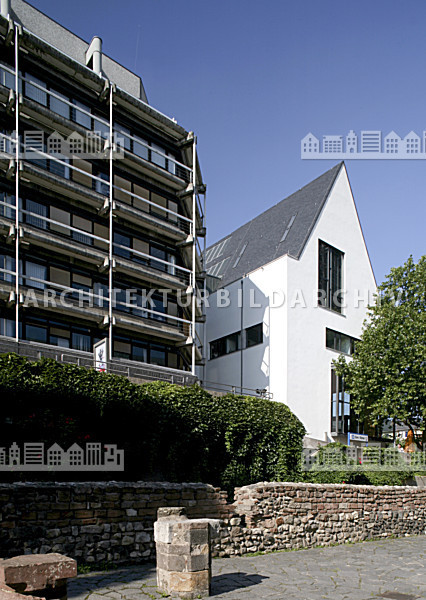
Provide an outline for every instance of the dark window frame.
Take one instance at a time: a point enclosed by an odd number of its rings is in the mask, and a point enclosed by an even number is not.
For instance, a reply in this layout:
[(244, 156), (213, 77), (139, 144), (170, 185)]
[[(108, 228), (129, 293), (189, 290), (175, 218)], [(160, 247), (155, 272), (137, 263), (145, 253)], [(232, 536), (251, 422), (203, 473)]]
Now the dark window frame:
[(337, 313), (342, 314), (343, 310), (343, 269), (344, 253), (331, 245), (319, 239), (318, 254), (318, 306), (329, 309)]

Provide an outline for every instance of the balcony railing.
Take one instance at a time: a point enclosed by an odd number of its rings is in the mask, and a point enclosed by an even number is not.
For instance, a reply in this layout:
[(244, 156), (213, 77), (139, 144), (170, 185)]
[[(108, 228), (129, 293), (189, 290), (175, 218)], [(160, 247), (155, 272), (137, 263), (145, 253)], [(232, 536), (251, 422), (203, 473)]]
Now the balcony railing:
[[(30, 303), (46, 302), (45, 308), (60, 306), (67, 308), (83, 308), (108, 309), (110, 300), (109, 288), (104, 288), (105, 293), (98, 294), (93, 291), (76, 288), (57, 283), (49, 280), (29, 275), (23, 274), (20, 268), (19, 283), (23, 291), (33, 290), (42, 296), (38, 299), (31, 296)], [(150, 322), (153, 327), (154, 323), (169, 325), (185, 335), (191, 335), (192, 322), (186, 319), (150, 308), (148, 308), (148, 301), (146, 297), (131, 290), (114, 289), (112, 296), (113, 310), (116, 315), (127, 314)], [(15, 284), (16, 272), (6, 268), (0, 268), (0, 282)], [(131, 291), (136, 298), (136, 303), (116, 300), (117, 292)], [(44, 292), (50, 292), (45, 297)]]
[[(33, 146), (21, 143), (21, 155), (23, 160), (66, 180), (71, 181), (98, 193), (103, 196), (109, 197), (109, 181), (84, 170), (71, 163), (70, 159), (62, 159), (57, 156), (45, 152)], [(116, 191), (129, 197), (129, 205), (140, 214), (141, 218), (146, 218), (147, 214), (161, 222), (165, 221), (187, 234), (192, 232), (192, 220), (166, 207), (161, 206), (143, 197), (124, 189), (119, 186), (113, 185), (113, 195), (116, 196)], [(15, 137), (0, 132), (0, 155), (10, 160), (15, 158)], [(146, 206), (147, 211), (136, 206), (136, 201), (139, 205)], [(89, 181), (91, 185), (86, 185), (83, 181)], [(77, 156), (71, 160), (79, 160)], [(80, 174), (77, 178), (74, 174)], [(120, 205), (120, 201), (114, 200)]]
[[(26, 97), (50, 110), (59, 116), (68, 120), (73, 121), (92, 132), (97, 133), (100, 140), (107, 141), (110, 137), (110, 122), (85, 109), (83, 105), (70, 100), (65, 96), (47, 88), (30, 77), (19, 74), (19, 90)], [(125, 131), (122, 126), (114, 123), (113, 128), (114, 141), (126, 152), (160, 168), (186, 182), (190, 182), (192, 178), (192, 169), (177, 160), (163, 149), (155, 144), (133, 135), (129, 132)], [(15, 90), (15, 70), (1, 62), (0, 67), (0, 83), (10, 89)]]

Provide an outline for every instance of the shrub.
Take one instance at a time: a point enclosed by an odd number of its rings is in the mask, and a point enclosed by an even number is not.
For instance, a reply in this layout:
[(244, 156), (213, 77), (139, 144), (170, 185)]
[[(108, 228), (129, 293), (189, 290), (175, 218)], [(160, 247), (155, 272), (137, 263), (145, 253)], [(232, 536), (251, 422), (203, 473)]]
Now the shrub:
[(5, 400), (0, 432), (3, 443), (39, 441), (49, 444), (56, 442), (65, 448), (75, 442), (96, 441), (114, 443), (125, 450), (125, 471), (121, 476), (126, 479), (156, 479), (172, 481), (203, 481), (231, 489), (236, 485), (243, 485), (263, 480), (294, 480), (300, 476), (300, 460), (304, 427), (286, 405), (268, 400), (234, 395), (214, 397), (197, 385), (185, 387), (159, 382), (136, 385), (124, 378), (46, 359), (34, 363), (14, 354), (0, 355), (0, 392)]

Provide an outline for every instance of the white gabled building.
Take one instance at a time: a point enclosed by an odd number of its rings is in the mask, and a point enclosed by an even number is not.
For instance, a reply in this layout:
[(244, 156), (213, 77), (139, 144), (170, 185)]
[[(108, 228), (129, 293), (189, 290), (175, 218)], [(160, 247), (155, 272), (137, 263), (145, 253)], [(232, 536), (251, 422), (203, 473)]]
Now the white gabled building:
[(273, 396), (273, 400), (286, 403), (305, 425), (309, 437), (322, 440), (342, 439), (348, 431), (358, 431), (358, 424), (351, 414), (349, 399), (332, 368), (332, 362), (341, 352), (351, 355), (354, 340), (360, 336), (367, 305), (373, 301), (376, 284), (344, 163), (340, 163), (298, 191), (261, 214), (209, 248), (207, 255), (207, 272), (211, 293), (209, 299), (206, 330), (208, 353), (205, 369), (205, 387), (235, 386), (235, 390), (264, 390)]

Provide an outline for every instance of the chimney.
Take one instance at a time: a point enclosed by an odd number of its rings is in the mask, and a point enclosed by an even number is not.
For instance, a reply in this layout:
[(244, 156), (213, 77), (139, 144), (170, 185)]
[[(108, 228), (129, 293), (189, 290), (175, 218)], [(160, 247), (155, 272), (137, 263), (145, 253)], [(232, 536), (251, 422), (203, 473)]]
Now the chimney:
[(11, 7), (10, 6), (10, 0), (1, 0), (1, 14), (5, 19), (9, 19), (10, 11)]
[(102, 76), (102, 40), (99, 36), (94, 36), (86, 52), (86, 65), (89, 65), (91, 62), (91, 68), (97, 75)]

